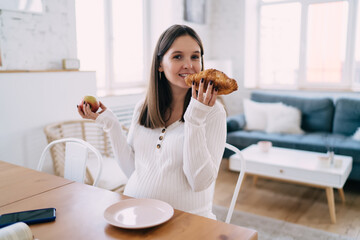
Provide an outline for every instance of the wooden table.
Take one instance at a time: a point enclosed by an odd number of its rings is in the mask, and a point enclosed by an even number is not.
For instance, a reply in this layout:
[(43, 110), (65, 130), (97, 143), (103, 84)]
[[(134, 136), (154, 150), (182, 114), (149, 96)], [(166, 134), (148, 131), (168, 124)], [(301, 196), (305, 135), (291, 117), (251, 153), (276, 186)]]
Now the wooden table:
[[(174, 216), (168, 221), (158, 226), (146, 229), (136, 230), (121, 229), (108, 224), (103, 217), (103, 213), (107, 207), (128, 197), (117, 193), (91, 186), (69, 181), (62, 178), (6, 163), (0, 161), (0, 193), (1, 199), (0, 204), (0, 214), (11, 212), (50, 207), (55, 207), (57, 210), (57, 217), (55, 222), (30, 225), (35, 237), (41, 239), (258, 239), (257, 232), (254, 230), (217, 221), (181, 211), (175, 210)], [(18, 191), (22, 189), (24, 193), (16, 193), (6, 194), (10, 191)], [(6, 180), (6, 184), (2, 182)]]
[(1, 192), (0, 197), (0, 207), (38, 194), (59, 187), (69, 184), (73, 182), (69, 180), (44, 173), (35, 171), (1, 161), (0, 162), (0, 188)]

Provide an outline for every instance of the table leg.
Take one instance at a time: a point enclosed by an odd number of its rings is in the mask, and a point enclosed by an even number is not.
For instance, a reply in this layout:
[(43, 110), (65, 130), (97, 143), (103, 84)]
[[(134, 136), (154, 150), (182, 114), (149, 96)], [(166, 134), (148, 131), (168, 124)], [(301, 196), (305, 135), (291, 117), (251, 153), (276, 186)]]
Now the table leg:
[(334, 197), (333, 188), (329, 187), (326, 187), (326, 192), (328, 203), (330, 215), (331, 221), (332, 223), (336, 223), (335, 206)]
[(259, 176), (253, 175), (253, 186), (255, 187), (257, 183), (258, 177)]
[(345, 197), (344, 192), (342, 188), (340, 188), (338, 189), (339, 193), (339, 194), (341, 198), (343, 205), (345, 202)]

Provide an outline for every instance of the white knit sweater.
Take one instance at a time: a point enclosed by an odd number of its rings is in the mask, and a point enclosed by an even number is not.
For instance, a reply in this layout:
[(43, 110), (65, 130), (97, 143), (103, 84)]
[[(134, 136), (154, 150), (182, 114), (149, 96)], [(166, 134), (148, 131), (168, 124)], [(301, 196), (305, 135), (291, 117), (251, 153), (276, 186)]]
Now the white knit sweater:
[(184, 116), (185, 122), (178, 121), (165, 128), (150, 129), (138, 124), (138, 119), (143, 101), (137, 104), (127, 138), (123, 132), (115, 115), (108, 109), (95, 120), (110, 136), (111, 141), (115, 156), (120, 166), (129, 179), (125, 188), (124, 194), (136, 198), (152, 198), (165, 201), (177, 209), (211, 218), (216, 218), (212, 213), (212, 205), (214, 186), (225, 145), (226, 137), (226, 116), (223, 106), (218, 102), (212, 107), (207, 106), (192, 98)]

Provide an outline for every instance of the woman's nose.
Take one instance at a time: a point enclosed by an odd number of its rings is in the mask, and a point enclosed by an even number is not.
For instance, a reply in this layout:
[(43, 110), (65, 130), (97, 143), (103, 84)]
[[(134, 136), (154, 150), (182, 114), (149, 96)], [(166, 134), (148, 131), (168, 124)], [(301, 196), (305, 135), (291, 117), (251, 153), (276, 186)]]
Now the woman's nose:
[(191, 68), (193, 67), (192, 63), (190, 61), (186, 61), (184, 64), (184, 68), (186, 69)]

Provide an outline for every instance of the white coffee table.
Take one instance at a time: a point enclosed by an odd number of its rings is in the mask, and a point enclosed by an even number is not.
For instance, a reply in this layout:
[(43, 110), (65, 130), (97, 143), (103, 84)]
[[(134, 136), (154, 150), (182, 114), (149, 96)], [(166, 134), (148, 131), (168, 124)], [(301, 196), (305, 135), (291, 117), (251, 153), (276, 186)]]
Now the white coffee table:
[[(241, 151), (246, 162), (246, 174), (255, 175), (255, 183), (258, 175), (259, 176), (278, 179), (312, 186), (326, 189), (327, 200), (329, 207), (331, 222), (336, 224), (335, 206), (333, 188), (338, 188), (342, 201), (345, 202), (345, 197), (342, 189), (352, 169), (352, 157), (339, 155), (335, 155), (334, 159), (337, 163), (341, 162), (341, 166), (325, 166), (321, 163), (320, 156), (325, 156), (325, 154), (321, 153), (299, 150), (273, 147), (266, 153), (262, 152), (257, 145), (251, 145)], [(240, 171), (240, 162), (236, 155), (232, 155), (229, 159), (229, 169), (235, 171)]]

